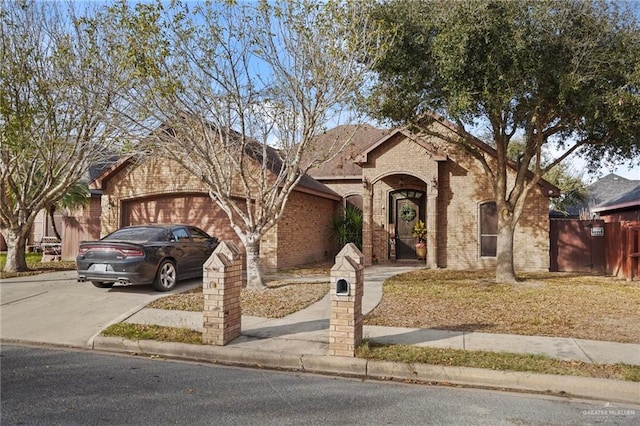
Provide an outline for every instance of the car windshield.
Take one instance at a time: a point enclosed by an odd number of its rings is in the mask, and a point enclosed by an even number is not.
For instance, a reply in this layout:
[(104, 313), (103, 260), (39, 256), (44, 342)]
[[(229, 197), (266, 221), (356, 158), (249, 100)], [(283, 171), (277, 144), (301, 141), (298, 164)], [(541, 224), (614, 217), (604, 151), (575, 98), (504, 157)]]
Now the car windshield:
[(113, 240), (126, 241), (139, 242), (162, 241), (164, 236), (166, 235), (166, 230), (161, 228), (151, 227), (137, 227), (133, 228), (125, 228), (118, 230), (107, 236), (102, 240)]

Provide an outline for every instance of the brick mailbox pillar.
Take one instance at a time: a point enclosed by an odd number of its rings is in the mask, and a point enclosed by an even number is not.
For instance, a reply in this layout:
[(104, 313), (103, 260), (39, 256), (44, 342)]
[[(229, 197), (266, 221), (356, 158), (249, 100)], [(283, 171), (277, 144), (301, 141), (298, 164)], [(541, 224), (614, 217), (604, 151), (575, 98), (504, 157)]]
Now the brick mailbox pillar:
[(241, 312), (240, 295), (243, 285), (243, 261), (241, 253), (235, 244), (229, 241), (222, 241), (203, 265), (203, 290), (204, 300), (203, 323), (203, 333), (202, 338), (204, 343), (223, 346), (241, 335)]
[(329, 338), (329, 355), (336, 356), (355, 357), (355, 347), (361, 342), (363, 326), (362, 321), (362, 303), (364, 276), (363, 272), (364, 266), (364, 256), (352, 242), (343, 247), (335, 259), (335, 263), (331, 270), (331, 312)]

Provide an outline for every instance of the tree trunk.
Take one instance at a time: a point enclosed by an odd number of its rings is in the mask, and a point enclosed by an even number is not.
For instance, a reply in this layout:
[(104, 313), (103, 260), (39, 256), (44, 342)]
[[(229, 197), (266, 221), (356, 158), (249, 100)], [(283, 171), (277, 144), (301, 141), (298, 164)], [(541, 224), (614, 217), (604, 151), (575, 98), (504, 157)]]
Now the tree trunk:
[(510, 211), (504, 209), (499, 215), (498, 224), (497, 247), (496, 282), (501, 283), (513, 283), (517, 282), (514, 266), (514, 241), (515, 221), (513, 215)]
[(55, 206), (48, 208), (48, 212), (53, 231), (58, 241), (61, 241), (61, 237), (57, 229), (54, 216), (56, 210)]
[(6, 272), (22, 272), (29, 271), (26, 262), (26, 242), (28, 233), (21, 230), (7, 229), (4, 234), (7, 247), (7, 258), (4, 270)]
[(262, 272), (260, 266), (260, 255), (259, 248), (260, 244), (259, 242), (248, 238), (245, 244), (247, 255), (246, 266), (247, 264), (247, 288), (262, 290), (266, 288), (262, 275)]

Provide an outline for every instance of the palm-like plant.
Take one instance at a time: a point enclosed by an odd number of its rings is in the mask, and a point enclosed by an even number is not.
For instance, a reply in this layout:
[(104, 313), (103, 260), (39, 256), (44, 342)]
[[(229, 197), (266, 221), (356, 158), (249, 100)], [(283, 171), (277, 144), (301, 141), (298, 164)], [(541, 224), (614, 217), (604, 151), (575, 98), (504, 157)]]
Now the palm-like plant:
[(362, 251), (362, 231), (363, 219), (362, 212), (356, 206), (348, 205), (341, 213), (333, 217), (331, 222), (334, 233), (334, 237), (341, 246), (351, 242), (355, 244)]
[(90, 200), (90, 192), (87, 184), (82, 182), (77, 182), (76, 184), (72, 185), (63, 197), (55, 203), (50, 204), (47, 208), (47, 210), (54, 233), (57, 239), (61, 241), (61, 237), (55, 223), (54, 216), (55, 212), (62, 209), (73, 210), (88, 204)]

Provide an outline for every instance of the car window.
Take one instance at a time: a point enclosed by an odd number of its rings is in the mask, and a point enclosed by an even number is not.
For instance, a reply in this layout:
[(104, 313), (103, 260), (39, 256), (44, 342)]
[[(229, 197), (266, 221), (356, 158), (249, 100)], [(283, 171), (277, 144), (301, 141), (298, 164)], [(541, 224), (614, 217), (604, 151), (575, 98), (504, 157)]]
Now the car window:
[(176, 228), (172, 231), (176, 241), (181, 242), (189, 242), (190, 240), (189, 234), (185, 228)]
[(115, 240), (139, 242), (158, 241), (162, 240), (164, 235), (166, 235), (166, 231), (162, 228), (150, 227), (134, 227), (130, 228), (123, 228), (116, 231), (103, 238), (103, 240)]
[(190, 232), (194, 242), (195, 242), (203, 243), (208, 241), (212, 238), (211, 237), (203, 231), (198, 228), (193, 227), (189, 227), (189, 232)]

